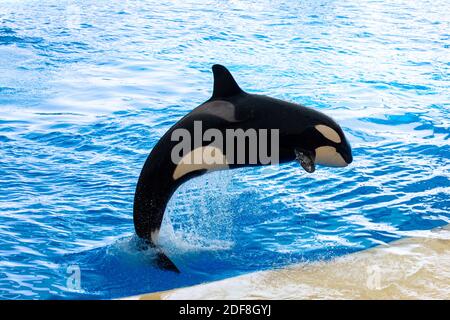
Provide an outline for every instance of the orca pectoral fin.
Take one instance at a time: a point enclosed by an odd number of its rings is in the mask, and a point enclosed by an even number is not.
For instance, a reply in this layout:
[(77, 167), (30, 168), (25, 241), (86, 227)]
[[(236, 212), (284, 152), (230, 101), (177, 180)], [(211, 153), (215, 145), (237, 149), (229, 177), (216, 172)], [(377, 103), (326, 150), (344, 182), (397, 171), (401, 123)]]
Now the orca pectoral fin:
[(170, 271), (178, 273), (180, 273), (180, 271), (164, 252), (161, 248), (157, 248), (156, 257), (156, 263), (157, 267), (165, 271)]
[(313, 173), (315, 170), (315, 162), (314, 155), (309, 152), (302, 151), (295, 149), (294, 150), (296, 157), (296, 159), (301, 165), (304, 170), (309, 173)]

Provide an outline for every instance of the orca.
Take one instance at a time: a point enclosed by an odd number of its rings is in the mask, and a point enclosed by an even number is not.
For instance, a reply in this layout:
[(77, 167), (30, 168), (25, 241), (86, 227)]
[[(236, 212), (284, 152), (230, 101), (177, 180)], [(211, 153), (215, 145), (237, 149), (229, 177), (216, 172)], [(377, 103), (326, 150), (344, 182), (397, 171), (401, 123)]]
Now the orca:
[[(215, 64), (212, 68), (214, 80), (212, 97), (194, 109), (171, 127), (160, 139), (151, 151), (144, 164), (137, 183), (134, 200), (133, 217), (136, 234), (152, 247), (158, 248), (159, 264), (161, 268), (178, 271), (176, 267), (157, 245), (159, 232), (166, 206), (173, 194), (179, 186), (188, 180), (214, 170), (221, 170), (252, 166), (275, 164), (259, 159), (251, 159), (248, 149), (241, 159), (237, 147), (227, 148), (216, 143), (218, 132), (226, 137), (229, 130), (239, 130), (244, 133), (248, 130), (257, 130), (257, 138), (262, 138), (261, 128), (276, 133), (276, 143), (267, 147), (268, 153), (277, 154), (276, 163), (284, 163), (297, 160), (307, 173), (315, 172), (316, 164), (334, 167), (344, 167), (351, 163), (353, 159), (350, 145), (340, 126), (330, 117), (321, 112), (299, 104), (288, 102), (262, 95), (247, 93), (240, 88), (229, 71), (224, 66)], [(178, 152), (180, 141), (176, 139), (180, 132), (194, 136), (198, 135), (199, 125), (202, 133), (207, 133), (209, 129), (215, 130), (215, 135), (211, 135), (199, 143), (190, 141), (191, 151), (187, 154), (180, 155), (181, 160), (177, 162), (173, 161), (174, 150)], [(194, 158), (200, 156), (201, 161), (192, 163), (184, 160)], [(255, 145), (246, 140), (246, 150)], [(208, 161), (207, 156), (223, 161)], [(261, 151), (262, 147), (259, 143), (257, 149)]]

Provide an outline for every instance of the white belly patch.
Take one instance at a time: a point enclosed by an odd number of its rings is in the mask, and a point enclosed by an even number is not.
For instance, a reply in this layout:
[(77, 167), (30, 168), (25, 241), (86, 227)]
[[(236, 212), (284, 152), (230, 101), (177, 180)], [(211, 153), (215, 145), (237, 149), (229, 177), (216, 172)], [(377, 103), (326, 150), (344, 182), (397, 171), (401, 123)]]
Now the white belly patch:
[(210, 146), (205, 146), (203, 147), (199, 147), (190, 152), (182, 158), (175, 168), (173, 175), (173, 179), (176, 180), (188, 173), (196, 171), (205, 169), (209, 171), (219, 170), (224, 169), (228, 169), (228, 164), (225, 155), (223, 155), (222, 150), (216, 147)]

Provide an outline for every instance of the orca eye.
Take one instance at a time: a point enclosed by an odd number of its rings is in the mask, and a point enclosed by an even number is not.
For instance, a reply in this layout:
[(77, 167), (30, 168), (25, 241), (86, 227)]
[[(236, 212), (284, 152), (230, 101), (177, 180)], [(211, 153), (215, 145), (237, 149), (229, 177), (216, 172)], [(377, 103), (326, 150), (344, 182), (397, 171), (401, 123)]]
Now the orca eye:
[(326, 138), (331, 141), (336, 143), (340, 143), (341, 141), (341, 139), (338, 133), (333, 129), (326, 125), (321, 125), (323, 124), (319, 125), (316, 125), (315, 128)]

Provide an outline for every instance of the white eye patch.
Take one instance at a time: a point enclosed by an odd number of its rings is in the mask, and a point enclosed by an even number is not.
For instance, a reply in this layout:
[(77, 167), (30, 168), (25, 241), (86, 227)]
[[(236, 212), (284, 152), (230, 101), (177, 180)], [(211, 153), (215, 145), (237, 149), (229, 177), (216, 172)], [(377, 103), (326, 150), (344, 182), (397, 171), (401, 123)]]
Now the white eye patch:
[(341, 142), (341, 138), (340, 137), (336, 131), (328, 126), (324, 125), (316, 125), (315, 128), (327, 139), (336, 143), (340, 143)]

